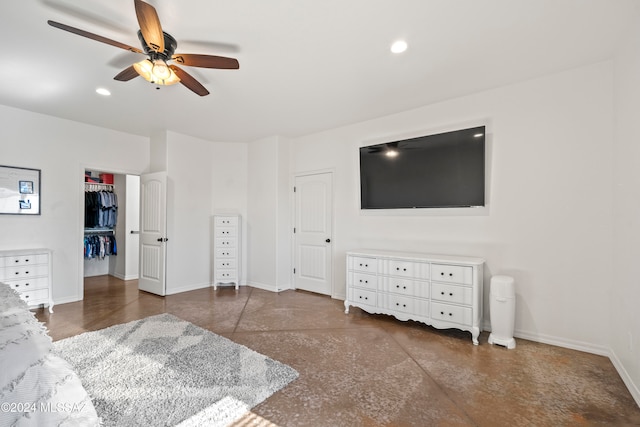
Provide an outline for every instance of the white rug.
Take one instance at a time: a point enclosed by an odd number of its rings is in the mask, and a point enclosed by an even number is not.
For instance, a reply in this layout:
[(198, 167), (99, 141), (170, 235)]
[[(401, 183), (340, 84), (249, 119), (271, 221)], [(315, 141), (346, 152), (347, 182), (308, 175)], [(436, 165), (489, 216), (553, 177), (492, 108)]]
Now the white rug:
[(226, 426), (296, 378), (299, 374), (290, 367), (169, 314), (162, 314), (61, 340), (53, 343), (53, 352), (69, 362), (78, 374), (105, 426)]

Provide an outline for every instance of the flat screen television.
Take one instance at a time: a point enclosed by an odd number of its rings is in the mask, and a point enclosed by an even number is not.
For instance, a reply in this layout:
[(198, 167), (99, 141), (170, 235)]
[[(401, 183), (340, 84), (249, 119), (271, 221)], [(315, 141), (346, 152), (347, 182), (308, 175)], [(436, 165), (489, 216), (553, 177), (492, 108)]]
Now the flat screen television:
[(361, 209), (451, 208), (470, 207), (480, 207), (485, 205), (485, 126), (471, 128), (384, 143), (360, 148), (360, 175)]

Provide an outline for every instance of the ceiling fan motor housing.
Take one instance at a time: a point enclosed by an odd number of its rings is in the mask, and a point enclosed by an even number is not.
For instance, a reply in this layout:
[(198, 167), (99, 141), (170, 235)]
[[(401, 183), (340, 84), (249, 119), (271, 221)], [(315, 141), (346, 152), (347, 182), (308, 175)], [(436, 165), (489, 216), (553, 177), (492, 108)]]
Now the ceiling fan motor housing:
[(165, 61), (169, 60), (173, 55), (177, 47), (177, 41), (169, 34), (163, 31), (164, 40), (164, 44), (165, 48), (163, 52), (157, 52), (151, 49), (148, 45), (143, 36), (141, 31), (139, 29), (138, 33), (138, 37), (142, 45), (144, 52), (149, 55), (152, 61), (157, 59), (161, 59)]

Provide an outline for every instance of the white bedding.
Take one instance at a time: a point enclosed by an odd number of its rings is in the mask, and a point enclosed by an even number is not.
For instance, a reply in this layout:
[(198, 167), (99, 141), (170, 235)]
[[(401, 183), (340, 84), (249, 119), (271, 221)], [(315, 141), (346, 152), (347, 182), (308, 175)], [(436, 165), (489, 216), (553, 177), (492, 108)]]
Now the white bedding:
[(77, 376), (66, 361), (50, 353), (51, 339), (47, 334), (46, 328), (38, 321), (15, 291), (5, 284), (0, 283), (0, 426), (96, 426), (101, 423), (88, 395)]

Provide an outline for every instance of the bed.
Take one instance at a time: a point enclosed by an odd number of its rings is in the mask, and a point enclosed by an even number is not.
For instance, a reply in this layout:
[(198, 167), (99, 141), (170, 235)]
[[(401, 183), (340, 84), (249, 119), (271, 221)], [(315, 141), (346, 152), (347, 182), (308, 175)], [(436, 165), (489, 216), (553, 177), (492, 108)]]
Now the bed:
[(5, 284), (0, 282), (0, 426), (100, 426), (100, 420), (90, 399), (80, 380), (66, 361), (52, 354), (50, 350), (52, 341), (44, 325), (38, 321), (18, 293)]

